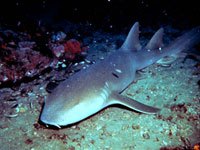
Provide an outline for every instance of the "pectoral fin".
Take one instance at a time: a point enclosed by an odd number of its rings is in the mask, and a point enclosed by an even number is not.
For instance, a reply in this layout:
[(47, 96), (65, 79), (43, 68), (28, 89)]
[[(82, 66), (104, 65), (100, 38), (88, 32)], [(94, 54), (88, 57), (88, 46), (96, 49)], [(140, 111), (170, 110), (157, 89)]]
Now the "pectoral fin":
[(160, 112), (160, 109), (150, 106), (143, 104), (135, 100), (125, 96), (121, 95), (117, 93), (113, 93), (115, 94), (112, 94), (111, 99), (113, 99), (109, 102), (112, 102), (109, 104), (120, 104), (125, 106), (136, 111), (147, 114), (154, 114), (158, 112), (159, 110)]

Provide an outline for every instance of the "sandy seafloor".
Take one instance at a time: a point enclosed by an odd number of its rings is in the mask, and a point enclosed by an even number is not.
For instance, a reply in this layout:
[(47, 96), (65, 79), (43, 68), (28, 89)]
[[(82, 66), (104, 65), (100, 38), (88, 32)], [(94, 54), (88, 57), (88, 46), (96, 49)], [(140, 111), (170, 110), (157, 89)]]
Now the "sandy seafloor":
[[(41, 111), (43, 101), (47, 94), (45, 88), (49, 80), (43, 80), (48, 76), (53, 76), (53, 73), (44, 75), (39, 79), (29, 83), (24, 83), (16, 89), (4, 88), (0, 90), (0, 102), (1, 106), (0, 121), (0, 150), (49, 150), (53, 149), (60, 150), (94, 150), (98, 149), (111, 150), (157, 150), (163, 147), (173, 148), (178, 147), (181, 149), (188, 149), (200, 142), (200, 94), (198, 82), (199, 80), (199, 73), (194, 73), (198, 71), (195, 66), (198, 62), (192, 59), (188, 59), (178, 58), (170, 67), (163, 67), (156, 64), (150, 66), (144, 69), (141, 79), (129, 86), (122, 94), (126, 95), (143, 103), (160, 108), (162, 109), (157, 115), (151, 115), (141, 114), (125, 108), (116, 106), (109, 107), (90, 117), (83, 121), (72, 126), (61, 129), (52, 128), (48, 128), (38, 122), (39, 115)], [(87, 59), (91, 61), (98, 59), (100, 62), (110, 51), (105, 50), (109, 48), (112, 50), (117, 46), (113, 43), (122, 36), (112, 36), (108, 34), (98, 33), (94, 33), (88, 54)], [(13, 107), (17, 103), (17, 107)], [(13, 115), (6, 115), (11, 113)]]

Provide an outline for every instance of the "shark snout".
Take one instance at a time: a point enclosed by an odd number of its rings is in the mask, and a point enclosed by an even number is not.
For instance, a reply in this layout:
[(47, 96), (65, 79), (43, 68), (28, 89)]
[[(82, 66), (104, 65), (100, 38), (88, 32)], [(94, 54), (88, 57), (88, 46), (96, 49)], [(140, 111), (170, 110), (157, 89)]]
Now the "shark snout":
[(43, 122), (48, 128), (48, 125), (55, 126), (59, 128), (62, 128), (60, 126), (62, 125), (60, 124), (59, 123), (55, 117), (55, 115), (50, 114), (52, 113), (48, 113), (48, 112), (43, 110), (43, 111), (40, 117), (40, 121)]
[(47, 123), (43, 121), (41, 122), (45, 123), (45, 124), (47, 128), (50, 124), (50, 126), (54, 126), (58, 128), (61, 128), (60, 125), (57, 124), (53, 122), (49, 122)]

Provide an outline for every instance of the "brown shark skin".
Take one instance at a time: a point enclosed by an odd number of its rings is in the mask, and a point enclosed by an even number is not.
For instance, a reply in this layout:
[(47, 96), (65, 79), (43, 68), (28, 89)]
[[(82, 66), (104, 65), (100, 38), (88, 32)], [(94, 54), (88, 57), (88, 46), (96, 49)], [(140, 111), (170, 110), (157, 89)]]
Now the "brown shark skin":
[(162, 40), (163, 32), (162, 28), (157, 31), (149, 42), (143, 49), (139, 42), (139, 24), (140, 23), (136, 22), (131, 29), (122, 47), (111, 54), (103, 60), (97, 63), (92, 65), (86, 69), (79, 72), (67, 79), (58, 86), (52, 93), (48, 95), (47, 99), (45, 100), (45, 104), (41, 114), (40, 120), (46, 124), (53, 125), (58, 127), (76, 123), (94, 114), (104, 108), (110, 105), (115, 104), (120, 104), (128, 107), (139, 112), (149, 114), (153, 114), (157, 113), (160, 109), (154, 107), (148, 106), (127, 97), (120, 95), (123, 90), (134, 81), (135, 77), (135, 72), (154, 63), (160, 59), (166, 56), (178, 53), (181, 51), (186, 50), (190, 48), (200, 41), (200, 27), (194, 28), (188, 32), (179, 37), (174, 41), (166, 47), (162, 47), (163, 45)]

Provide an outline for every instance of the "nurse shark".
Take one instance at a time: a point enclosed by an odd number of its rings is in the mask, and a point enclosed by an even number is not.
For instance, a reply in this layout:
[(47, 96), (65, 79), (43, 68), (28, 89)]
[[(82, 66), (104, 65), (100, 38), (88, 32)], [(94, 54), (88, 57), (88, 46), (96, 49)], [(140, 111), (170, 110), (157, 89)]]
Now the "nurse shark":
[(200, 26), (192, 29), (176, 39), (168, 45), (164, 47), (162, 42), (163, 32), (164, 32), (162, 27), (157, 31), (146, 45), (142, 47), (139, 41), (139, 24), (137, 21), (132, 27), (127, 36), (125, 41), (119, 49), (112, 53), (103, 60), (84, 69), (76, 73), (61, 83), (47, 96), (40, 118), (41, 121), (47, 125), (52, 125), (58, 127), (64, 126), (76, 123), (84, 119), (113, 104), (119, 104), (141, 113), (150, 114), (156, 114), (160, 109), (140, 103), (139, 101), (132, 99), (121, 94), (136, 78), (136, 71), (146, 67), (154, 63), (164, 57), (176, 54), (182, 51), (190, 48), (200, 41)]

